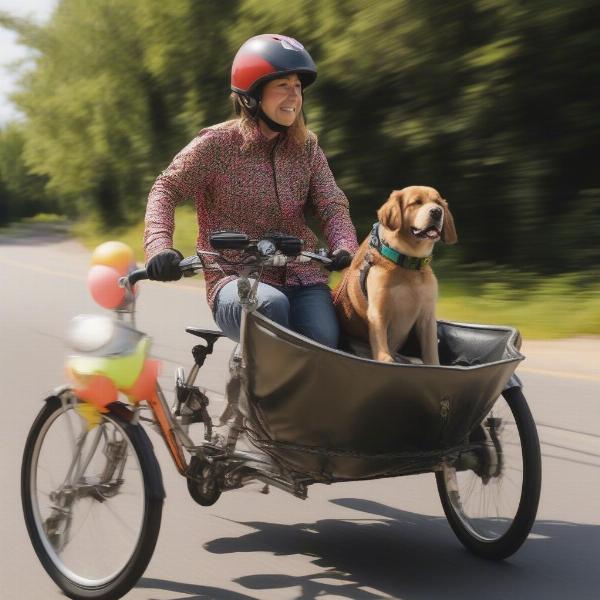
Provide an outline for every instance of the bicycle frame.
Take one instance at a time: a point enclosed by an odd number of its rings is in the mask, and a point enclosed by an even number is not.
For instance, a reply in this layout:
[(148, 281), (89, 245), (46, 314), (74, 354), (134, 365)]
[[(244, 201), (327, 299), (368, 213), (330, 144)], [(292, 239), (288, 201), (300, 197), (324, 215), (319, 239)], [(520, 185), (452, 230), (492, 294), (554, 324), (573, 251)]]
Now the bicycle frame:
[[(217, 478), (222, 489), (233, 489), (252, 479), (267, 480), (277, 486), (302, 498), (306, 497), (306, 485), (328, 478), (314, 465), (289, 463), (288, 455), (284, 456), (268, 442), (271, 434), (266, 434), (267, 441), (259, 439), (258, 453), (236, 450), (238, 439), (243, 429), (243, 417), (238, 405), (248, 391), (241, 383), (251, 381), (244, 376), (247, 368), (263, 369), (250, 356), (246, 357), (248, 336), (256, 336), (253, 320), (250, 328), (249, 315), (257, 310), (257, 290), (264, 266), (284, 266), (289, 257), (276, 252), (265, 253), (256, 245), (250, 258), (251, 262), (228, 264), (236, 264), (238, 295), (241, 306), (240, 342), (233, 354), (230, 364), (231, 378), (228, 388), (227, 406), (221, 418), (228, 425), (224, 442), (212, 438), (212, 421), (206, 410), (209, 400), (195, 383), (198, 373), (220, 332), (202, 331), (194, 332), (205, 339), (207, 346), (197, 345), (192, 352), (196, 362), (185, 380), (182, 367), (178, 369), (175, 404), (170, 408), (155, 375), (152, 382), (152, 390), (146, 390), (144, 397), (133, 394), (133, 410), (126, 409), (125, 417), (136, 425), (141, 419), (138, 398), (146, 401), (154, 417), (152, 421), (163, 438), (179, 473), (189, 480), (201, 481), (197, 471), (198, 462), (209, 466), (210, 476)], [(422, 452), (410, 450), (410, 443), (419, 448), (419, 441), (405, 442), (406, 450), (385, 454), (387, 460), (403, 459), (407, 464), (393, 467), (400, 474), (438, 470), (448, 458), (453, 460), (458, 451), (467, 451), (464, 441), (454, 440), (453, 451), (426, 448), (430, 460), (423, 462)], [(218, 263), (212, 262), (211, 256), (222, 256), (217, 252), (201, 252), (196, 256), (184, 259), (179, 265), (185, 275), (191, 275), (203, 270), (222, 270)], [(128, 301), (127, 308), (116, 312), (121, 319), (128, 317), (131, 324), (135, 325), (135, 298), (132, 287), (136, 281), (146, 278), (146, 272), (142, 270), (121, 279), (121, 285), (126, 288)], [(326, 440), (316, 447), (302, 446), (301, 437), (292, 438), (300, 444), (296, 451), (333, 456), (339, 451)], [(340, 454), (362, 456), (367, 459), (365, 477), (382, 477), (376, 469), (372, 472), (371, 460), (378, 452), (345, 449)], [(193, 422), (202, 422), (205, 427), (205, 441), (196, 444), (189, 434), (189, 425)], [(448, 418), (448, 401), (440, 403), (440, 415), (426, 413), (425, 418), (433, 419), (435, 429), (438, 417), (445, 423)], [(291, 259), (296, 261), (323, 260), (323, 256), (308, 251)], [(333, 361), (328, 368), (336, 372), (338, 358), (324, 355), (322, 360)], [(192, 419), (182, 419), (181, 407), (192, 409)], [(505, 368), (513, 372), (507, 387), (520, 383), (514, 374), (514, 366)], [(515, 341), (518, 334), (507, 330), (500, 336)], [(384, 387), (397, 384), (384, 376)], [(420, 460), (418, 468), (409, 464), (412, 459)], [(315, 395), (316, 390), (306, 391), (310, 397)], [(511, 365), (517, 360), (516, 356), (509, 359)], [(444, 369), (448, 367), (427, 367), (431, 369)], [(287, 444), (294, 446), (295, 442), (288, 439)], [(289, 360), (295, 361), (297, 357), (290, 355)], [(384, 476), (389, 470), (386, 464)], [(275, 435), (280, 440), (287, 438)]]
[[(170, 409), (163, 391), (157, 380), (155, 389), (151, 396), (146, 401), (153, 414), (155, 423), (163, 438), (179, 473), (185, 476), (189, 473), (190, 464), (186, 459), (184, 451), (204, 460), (211, 460), (205, 451), (206, 444), (195, 444), (189, 435), (186, 427), (179, 422), (175, 416), (177, 405)], [(242, 308), (240, 335), (240, 342), (233, 357), (235, 375), (239, 375), (239, 371), (247, 367), (243, 350), (247, 316), (251, 312), (257, 309), (257, 291), (262, 271), (252, 267), (241, 267), (238, 282), (238, 293)], [(241, 415), (237, 413), (225, 444), (225, 450), (229, 455), (234, 451), (241, 424)], [(196, 363), (192, 368), (185, 382), (185, 386), (193, 387), (200, 368)], [(128, 315), (131, 323), (135, 326), (135, 299), (131, 293), (132, 299), (130, 310), (118, 312), (121, 317)], [(140, 407), (136, 405), (133, 413), (132, 422), (138, 422)], [(249, 278), (254, 275), (254, 282)]]

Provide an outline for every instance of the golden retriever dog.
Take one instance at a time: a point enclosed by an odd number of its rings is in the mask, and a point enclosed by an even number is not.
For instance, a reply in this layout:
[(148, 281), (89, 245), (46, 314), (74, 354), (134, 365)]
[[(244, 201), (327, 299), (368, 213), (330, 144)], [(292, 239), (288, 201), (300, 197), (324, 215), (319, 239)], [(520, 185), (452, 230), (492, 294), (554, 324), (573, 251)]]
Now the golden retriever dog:
[(378, 211), (378, 222), (374, 225), (370, 236), (363, 242), (333, 295), (342, 330), (350, 336), (370, 343), (373, 360), (394, 362), (394, 355), (404, 344), (414, 327), (421, 349), (421, 358), (425, 364), (439, 365), (436, 316), (437, 280), (430, 266), (432, 251), (438, 239), (450, 245), (458, 241), (454, 222), (447, 203), (433, 187), (411, 186), (392, 193)]

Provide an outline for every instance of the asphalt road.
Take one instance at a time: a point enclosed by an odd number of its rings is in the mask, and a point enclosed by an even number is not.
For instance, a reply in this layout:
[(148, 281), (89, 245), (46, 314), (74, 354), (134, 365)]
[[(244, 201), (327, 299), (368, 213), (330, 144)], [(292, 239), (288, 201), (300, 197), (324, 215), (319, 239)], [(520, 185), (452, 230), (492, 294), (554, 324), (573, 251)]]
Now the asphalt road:
[[(523, 351), (529, 357), (519, 369), (542, 441), (543, 487), (538, 519), (529, 540), (515, 556), (502, 563), (487, 563), (468, 554), (455, 538), (443, 515), (432, 475), (311, 487), (306, 502), (274, 489), (267, 495), (261, 494), (259, 484), (224, 494), (214, 507), (202, 508), (192, 501), (157, 435), (150, 433), (161, 465), (167, 494), (162, 527), (155, 554), (142, 580), (126, 597), (134, 600), (199, 599), (398, 598), (415, 600), (472, 598), (585, 599), (600, 596), (600, 339), (585, 339), (526, 343)], [(27, 537), (20, 506), (19, 483), (20, 463), (25, 437), (45, 395), (64, 380), (63, 363), (67, 349), (63, 340), (68, 321), (76, 314), (100, 312), (84, 288), (90, 253), (60, 234), (31, 229), (17, 234), (0, 234), (0, 396), (5, 411), (0, 423), (2, 490), (0, 494), (0, 599), (5, 600), (53, 599), (62, 595), (40, 566)], [(172, 285), (143, 282), (138, 308), (138, 326), (154, 337), (153, 354), (164, 361), (163, 387), (172, 388), (174, 366), (191, 364), (188, 355), (193, 339), (184, 332), (185, 325), (213, 326), (201, 286), (188, 281)], [(218, 392), (223, 390), (226, 361), (232, 345), (224, 340), (205, 366), (203, 385)]]

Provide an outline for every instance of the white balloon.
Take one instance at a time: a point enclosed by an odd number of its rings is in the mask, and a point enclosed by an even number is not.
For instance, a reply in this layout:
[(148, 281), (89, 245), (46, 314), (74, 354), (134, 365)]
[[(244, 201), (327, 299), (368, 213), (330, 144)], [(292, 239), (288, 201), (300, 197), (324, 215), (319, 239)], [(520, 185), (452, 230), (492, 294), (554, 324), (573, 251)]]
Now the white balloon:
[(91, 352), (100, 348), (105, 345), (112, 339), (114, 332), (114, 322), (110, 317), (97, 315), (79, 315), (72, 320), (68, 332), (68, 340), (74, 350), (81, 352)]

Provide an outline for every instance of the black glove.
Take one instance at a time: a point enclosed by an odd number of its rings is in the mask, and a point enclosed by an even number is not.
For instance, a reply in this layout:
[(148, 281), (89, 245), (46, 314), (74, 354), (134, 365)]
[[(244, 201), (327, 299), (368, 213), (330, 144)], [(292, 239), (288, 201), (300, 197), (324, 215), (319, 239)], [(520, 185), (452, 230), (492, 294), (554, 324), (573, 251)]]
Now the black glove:
[(174, 249), (166, 249), (153, 256), (148, 262), (146, 266), (147, 275), (150, 280), (163, 281), (175, 281), (181, 279), (182, 272), (179, 266), (180, 261), (183, 260), (183, 255), (178, 251)]
[(345, 269), (351, 264), (353, 256), (347, 251), (342, 249), (338, 249), (328, 255), (332, 262), (324, 266), (328, 271), (339, 271)]

